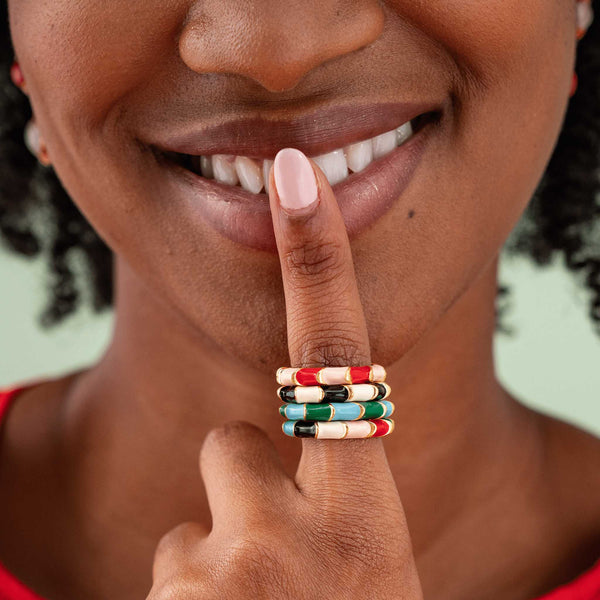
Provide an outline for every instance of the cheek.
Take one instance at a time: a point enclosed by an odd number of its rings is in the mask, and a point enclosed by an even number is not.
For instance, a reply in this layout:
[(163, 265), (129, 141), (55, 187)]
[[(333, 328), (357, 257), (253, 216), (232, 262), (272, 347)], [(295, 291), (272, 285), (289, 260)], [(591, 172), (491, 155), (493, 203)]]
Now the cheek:
[[(567, 106), (574, 63), (575, 35), (573, 10), (574, 0), (537, 0), (526, 3), (504, 0), (483, 3), (453, 2), (447, 6), (472, 4), (471, 19), (458, 20), (457, 27), (448, 28), (453, 35), (467, 29), (471, 34), (449, 40), (457, 55), (470, 57), (467, 66), (476, 82), (458, 102), (450, 155), (452, 171), (464, 174), (465, 182), (461, 186), (465, 201), (458, 201), (457, 224), (471, 223), (481, 229), (478, 238), (483, 246), (502, 243), (528, 203), (542, 175), (557, 140)], [(460, 211), (461, 204), (466, 210)]]
[(106, 114), (116, 102), (145, 81), (159, 64), (161, 46), (168, 48), (185, 11), (184, 2), (179, 2), (182, 10), (176, 10), (177, 1), (169, 3), (169, 10), (162, 9), (160, 0), (117, 2), (106, 2), (102, 0), (82, 0), (75, 3), (69, 0), (51, 0), (45, 3), (34, 0), (21, 0), (10, 4), (9, 11), (12, 38), (32, 92), (32, 101), (41, 112), (62, 113), (65, 119), (77, 120), (79, 126), (92, 126), (103, 121)]
[[(371, 341), (381, 360), (396, 361), (469, 288), (497, 254), (534, 193), (557, 140), (567, 104), (574, 61), (575, 32), (572, 2), (537, 0), (526, 4), (513, 1), (461, 2), (449, 0), (443, 3), (411, 1), (394, 3), (402, 16), (443, 45), (443, 51), (452, 55), (461, 69), (461, 79), (455, 82), (453, 110), (444, 128), (434, 140), (401, 209), (380, 225), (379, 236), (366, 239), (356, 255), (363, 302), (367, 308)], [(414, 218), (406, 219), (406, 206), (415, 210)], [(383, 256), (374, 270), (374, 259)]]
[(49, 151), (53, 165), (63, 184), (80, 209), (111, 247), (118, 248), (127, 242), (128, 233), (119, 223), (131, 222), (140, 203), (130, 185), (135, 176), (142, 180), (144, 176), (139, 164), (139, 149), (127, 124), (128, 98), (156, 77), (156, 72), (172, 60), (173, 38), (186, 10), (187, 2), (174, 0), (166, 11), (161, 0), (106, 2), (102, 0), (50, 0), (46, 2), (35, 0), (20, 0), (9, 5), (11, 33), (15, 50), (26, 77), (30, 100), (36, 120)]
[(164, 9), (160, 0), (113, 2), (101, 0), (52, 0), (45, 2), (34, 0), (22, 0), (10, 4), (10, 24), (14, 46), (27, 80), (31, 103), (39, 126), (58, 173), (68, 181), (74, 172), (89, 180), (90, 167), (125, 150), (120, 144), (131, 143), (122, 124), (125, 100), (153, 78), (157, 70), (172, 58), (173, 38), (185, 12), (185, 1), (169, 2), (169, 10)]
[[(524, 4), (521, 0), (447, 0), (443, 3), (414, 0), (410, 2), (393, 2), (409, 21), (421, 28), (451, 56), (459, 67), (461, 80), (455, 81), (456, 143), (461, 145), (461, 151), (455, 154), (462, 160), (469, 151), (475, 159), (485, 147), (486, 155), (494, 148), (487, 145), (489, 138), (497, 140), (494, 146), (500, 150), (513, 148), (514, 164), (518, 163), (523, 154), (529, 154), (528, 164), (539, 171), (545, 162), (549, 149), (556, 139), (568, 98), (574, 64), (575, 37), (574, 0), (533, 0)], [(487, 129), (480, 132), (469, 130), (469, 125), (478, 126), (484, 121)], [(505, 154), (504, 162), (511, 160), (511, 155)]]

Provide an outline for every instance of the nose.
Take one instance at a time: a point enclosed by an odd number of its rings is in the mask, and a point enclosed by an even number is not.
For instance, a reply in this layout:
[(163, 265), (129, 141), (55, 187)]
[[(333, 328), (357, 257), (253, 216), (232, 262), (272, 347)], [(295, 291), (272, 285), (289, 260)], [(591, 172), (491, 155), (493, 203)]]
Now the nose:
[(310, 71), (324, 62), (357, 50), (375, 41), (384, 29), (384, 13), (378, 0), (198, 0), (191, 6), (179, 39), (179, 54), (189, 68), (200, 73), (231, 73), (249, 77), (269, 91), (280, 92), (292, 89)]

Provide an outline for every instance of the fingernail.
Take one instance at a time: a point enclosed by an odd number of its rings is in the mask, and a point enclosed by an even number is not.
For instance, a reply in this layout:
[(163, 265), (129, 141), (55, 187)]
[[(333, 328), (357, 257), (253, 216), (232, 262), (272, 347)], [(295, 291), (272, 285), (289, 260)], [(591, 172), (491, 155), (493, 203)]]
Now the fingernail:
[(310, 206), (314, 209), (317, 205), (318, 195), (318, 188), (313, 169), (306, 156), (299, 150), (292, 148), (286, 148), (279, 151), (274, 160), (274, 175), (275, 185), (281, 206), (288, 213), (293, 214), (299, 211), (306, 215), (305, 209)]

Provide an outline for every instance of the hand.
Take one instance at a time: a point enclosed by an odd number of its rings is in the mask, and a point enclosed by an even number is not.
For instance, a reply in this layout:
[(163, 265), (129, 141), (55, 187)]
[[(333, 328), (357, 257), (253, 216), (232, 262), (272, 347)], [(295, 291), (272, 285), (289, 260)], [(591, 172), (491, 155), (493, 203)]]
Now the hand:
[[(155, 557), (150, 600), (193, 599), (245, 600), (258, 598), (308, 600), (371, 598), (381, 600), (421, 600), (422, 595), (401, 502), (380, 439), (322, 440), (302, 439), (302, 458), (294, 481), (285, 472), (273, 445), (262, 430), (245, 423), (233, 423), (211, 432), (206, 438), (199, 459), (213, 520), (213, 529), (207, 537), (199, 525), (187, 522), (167, 534), (160, 542)], [(288, 345), (292, 366), (336, 366), (372, 364), (365, 319), (359, 297), (346, 229), (331, 187), (320, 169), (310, 160), (317, 179), (318, 201), (315, 210), (302, 209), (290, 217), (280, 206), (273, 167), (270, 174), (270, 201), (283, 277), (288, 325)], [(280, 194), (290, 198), (298, 181), (291, 177), (278, 180)], [(313, 187), (310, 170), (303, 183), (305, 192)]]

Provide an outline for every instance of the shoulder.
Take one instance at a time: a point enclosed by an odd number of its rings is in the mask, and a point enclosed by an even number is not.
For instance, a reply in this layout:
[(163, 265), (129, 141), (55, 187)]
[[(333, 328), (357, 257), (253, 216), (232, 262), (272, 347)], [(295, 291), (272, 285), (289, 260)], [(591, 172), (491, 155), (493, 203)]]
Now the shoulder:
[[(10, 425), (12, 429), (13, 423), (22, 421), (19, 417), (13, 417), (13, 413), (20, 415), (28, 412), (33, 407), (43, 408), (48, 405), (51, 400), (60, 398), (78, 372), (74, 372), (57, 378), (45, 377), (18, 381), (11, 384), (0, 386), (0, 424), (6, 429), (9, 409), (11, 414), (10, 419)], [(4, 443), (6, 443), (6, 434), (4, 434)]]
[(547, 416), (542, 416), (540, 421), (545, 443), (545, 456), (548, 490), (557, 512), (557, 519), (562, 520), (566, 530), (570, 530), (576, 538), (580, 539), (583, 545), (587, 545), (591, 558), (600, 559), (600, 438), (573, 425)]
[[(543, 415), (540, 420), (542, 430), (545, 440), (545, 445), (548, 461), (557, 480), (565, 490), (580, 488), (584, 486), (590, 491), (594, 490), (600, 495), (600, 438), (590, 432), (585, 431), (573, 425), (551, 417)], [(600, 501), (597, 507), (600, 513)]]
[[(46, 551), (48, 539), (56, 536), (56, 531), (52, 529), (59, 521), (60, 514), (64, 509), (64, 500), (60, 495), (62, 486), (57, 486), (57, 462), (55, 458), (57, 447), (53, 433), (55, 429), (60, 406), (77, 372), (56, 378), (45, 378), (0, 388), (0, 502), (0, 586), (10, 580), (15, 586), (19, 586), (17, 577), (31, 573), (30, 564), (36, 564), (40, 573), (52, 558), (52, 553)], [(5, 589), (0, 587), (0, 599), (4, 598), (2, 593)], [(1, 406), (4, 397), (4, 407)]]

